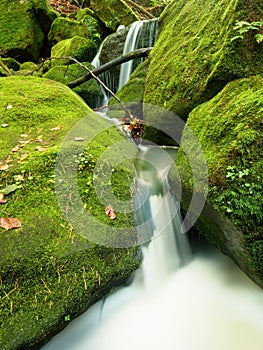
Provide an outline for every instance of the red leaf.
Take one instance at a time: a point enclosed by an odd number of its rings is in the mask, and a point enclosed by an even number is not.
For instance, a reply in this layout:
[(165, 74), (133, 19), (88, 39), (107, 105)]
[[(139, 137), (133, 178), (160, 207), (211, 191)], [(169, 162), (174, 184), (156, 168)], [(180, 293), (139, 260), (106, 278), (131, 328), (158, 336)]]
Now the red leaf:
[(19, 219), (15, 218), (0, 218), (0, 227), (4, 228), (4, 229), (8, 230), (21, 227), (21, 223)]
[(112, 206), (110, 205), (105, 208), (105, 212), (108, 217), (113, 220), (116, 218), (116, 215), (114, 211)]

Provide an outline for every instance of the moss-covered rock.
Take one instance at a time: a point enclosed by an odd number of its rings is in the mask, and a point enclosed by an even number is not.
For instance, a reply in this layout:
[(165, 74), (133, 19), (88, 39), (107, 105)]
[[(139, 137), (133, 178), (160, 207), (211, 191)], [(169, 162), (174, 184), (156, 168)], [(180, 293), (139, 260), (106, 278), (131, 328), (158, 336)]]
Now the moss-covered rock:
[[(101, 297), (117, 284), (126, 279), (139, 263), (136, 249), (117, 249), (98, 246), (91, 242), (75, 231), (63, 215), (57, 201), (54, 185), (54, 170), (61, 142), (76, 123), (82, 120), (85, 124), (86, 131), (92, 130), (95, 126), (106, 127), (106, 121), (94, 114), (81, 98), (63, 84), (43, 78), (14, 76), (0, 79), (1, 98), (0, 102), (1, 122), (9, 126), (0, 128), (0, 192), (5, 194), (7, 204), (1, 204), (1, 217), (18, 218), (23, 226), (15, 230), (6, 231), (0, 227), (0, 294), (1, 298), (0, 311), (0, 348), (4, 350), (25, 349), (36, 349), (50, 337)], [(132, 215), (118, 213), (114, 222), (105, 215), (104, 206), (97, 197), (91, 180), (96, 161), (108, 146), (124, 138), (114, 126), (99, 134), (89, 144), (78, 165), (78, 186), (80, 194), (93, 214), (107, 226), (108, 230), (129, 224), (133, 225)], [(116, 195), (121, 194), (125, 199), (130, 198), (129, 185), (129, 173), (119, 167), (114, 175), (116, 183)], [(75, 151), (79, 152), (83, 147), (80, 141), (72, 141), (68, 147), (67, 157), (72, 153), (72, 164), (77, 160), (73, 155)], [(78, 136), (87, 136), (81, 128)], [(85, 230), (89, 233), (89, 224)]]
[[(83, 37), (75, 36), (71, 38), (63, 40), (54, 45), (51, 50), (51, 56), (56, 58), (63, 57), (67, 57), (69, 56), (74, 58), (81, 62), (87, 62), (85, 61), (91, 62), (96, 53), (96, 44), (91, 40)], [(52, 62), (52, 66), (71, 63), (73, 63), (66, 59), (53, 59)]]
[(181, 117), (186, 118), (189, 112), (199, 104), (209, 99), (217, 93), (231, 80), (263, 73), (263, 45), (256, 42), (255, 35), (256, 31), (252, 30), (248, 31), (242, 40), (231, 40), (238, 34), (234, 29), (236, 20), (250, 22), (262, 19), (263, 11), (263, 4), (261, 0), (249, 1), (237, 0), (211, 0), (204, 2), (200, 0), (177, 0), (171, 2), (162, 13), (159, 24), (159, 36), (151, 56), (151, 61), (146, 81), (145, 102), (155, 104), (172, 111)]
[(26, 0), (21, 1), (11, 0), (2, 0), (0, 6), (0, 49), (1, 53), (15, 58), (20, 62), (31, 60), (35, 61), (41, 56), (45, 35), (45, 31), (48, 31), (50, 25), (56, 14), (49, 6), (47, 0), (36, 1)]
[(100, 37), (102, 32), (102, 30), (97, 20), (92, 17), (91, 15), (79, 16), (80, 17), (76, 17), (77, 19), (66, 17), (59, 16), (52, 24), (50, 31), (48, 35), (49, 42), (53, 45), (62, 40), (68, 39), (77, 36), (90, 39), (98, 46), (100, 41)]
[[(48, 72), (44, 74), (44, 77), (58, 81), (64, 84), (68, 84), (69, 82), (73, 81), (78, 78), (87, 73), (85, 69), (77, 64), (72, 64), (68, 66), (64, 65), (59, 65), (51, 68)], [(91, 108), (95, 108), (100, 106), (100, 102), (101, 102), (103, 98), (103, 94), (100, 88), (98, 83), (93, 79), (73, 89), (73, 91), (83, 98), (83, 99)], [(93, 66), (87, 62), (83, 62), (87, 67), (92, 70)]]
[(139, 20), (139, 19), (132, 10), (124, 1), (120, 0), (90, 0), (90, 7), (94, 12), (106, 26), (106, 27), (115, 32), (119, 25), (128, 25), (135, 21)]
[[(209, 191), (207, 201), (211, 209), (207, 208), (201, 216), (198, 224), (201, 231), (210, 242), (234, 258), (244, 271), (263, 287), (263, 262), (262, 258), (263, 246), (263, 183), (262, 179), (263, 167), (263, 135), (262, 131), (263, 125), (262, 113), (263, 97), (263, 77), (257, 76), (234, 81), (226, 85), (224, 89), (210, 101), (200, 105), (191, 112), (186, 124), (196, 136), (205, 155), (208, 167)], [(176, 161), (177, 167), (180, 171), (180, 178), (186, 192), (191, 193), (193, 181), (189, 161), (181, 149), (178, 154)], [(192, 145), (187, 145), (188, 135), (185, 131), (181, 145), (191, 153), (195, 151)]]

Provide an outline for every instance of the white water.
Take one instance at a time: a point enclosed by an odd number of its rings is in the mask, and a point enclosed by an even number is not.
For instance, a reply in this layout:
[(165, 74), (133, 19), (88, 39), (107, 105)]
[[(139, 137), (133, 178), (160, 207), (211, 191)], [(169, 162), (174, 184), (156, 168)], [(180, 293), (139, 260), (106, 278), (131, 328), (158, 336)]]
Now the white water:
[[(124, 55), (138, 48), (147, 47), (153, 46), (156, 40), (157, 34), (157, 17), (156, 19), (148, 20), (137, 21), (133, 23), (130, 27), (126, 37), (124, 46), (123, 51), (123, 55)], [(120, 70), (119, 82), (114, 81), (114, 75), (109, 71), (104, 72), (99, 76), (103, 83), (115, 93), (117, 88), (118, 91), (128, 80), (133, 70), (135, 69), (134, 64), (134, 59), (122, 64)], [(96, 68), (100, 67), (101, 63), (101, 53), (103, 48), (104, 42), (108, 39), (106, 38), (101, 44), (98, 51), (91, 64)], [(101, 87), (102, 92), (104, 97), (101, 103), (102, 107), (103, 106), (107, 105), (110, 97), (110, 95)], [(123, 26), (117, 29), (122, 31)]]
[[(180, 234), (180, 217), (176, 216), (173, 221), (170, 216), (177, 208), (167, 187), (167, 180), (162, 185), (156, 180), (159, 174), (147, 173), (145, 169), (141, 172), (142, 180), (140, 187), (148, 183), (152, 184), (149, 190), (149, 201), (145, 201), (147, 207), (143, 211), (146, 220), (148, 214), (153, 216), (154, 232), (156, 236), (148, 246), (143, 247), (144, 258), (142, 268), (136, 272), (133, 283), (129, 286), (120, 288), (107, 298), (105, 302), (101, 301), (96, 304), (80, 317), (72, 322), (65, 330), (55, 337), (45, 346), (42, 350), (124, 350), (259, 350), (263, 350), (263, 292), (244, 275), (228, 258), (208, 247), (198, 248), (192, 259), (185, 235)], [(166, 225), (167, 220), (172, 225)], [(159, 233), (166, 227), (165, 232)], [(146, 193), (144, 188), (141, 193)]]
[[(137, 21), (132, 24), (127, 35), (125, 42), (123, 51), (123, 55), (124, 55), (140, 47), (148, 47), (154, 44), (156, 39), (157, 31), (156, 27), (157, 19), (153, 20), (149, 20)], [(123, 86), (124, 86), (129, 79), (133, 69), (133, 60), (129, 61), (121, 65), (118, 90)]]

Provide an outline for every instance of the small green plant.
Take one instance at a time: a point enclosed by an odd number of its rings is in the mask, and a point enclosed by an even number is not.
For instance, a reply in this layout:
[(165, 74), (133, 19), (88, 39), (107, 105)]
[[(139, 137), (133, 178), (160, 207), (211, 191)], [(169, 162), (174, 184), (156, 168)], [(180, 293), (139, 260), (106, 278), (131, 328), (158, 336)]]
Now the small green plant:
[(228, 216), (229, 216), (234, 223), (243, 225), (247, 227), (253, 225), (258, 225), (263, 219), (262, 206), (263, 202), (262, 192), (263, 188), (261, 175), (252, 174), (251, 169), (239, 167), (234, 165), (235, 166), (228, 166), (226, 170), (226, 180), (224, 189), (220, 191), (216, 185), (211, 189), (211, 194), (214, 200), (215, 207), (222, 210)]
[[(236, 23), (234, 27), (234, 30), (237, 31), (238, 34), (235, 36), (231, 38), (231, 42), (235, 40), (241, 39), (242, 41), (244, 38), (244, 34), (252, 30), (257, 31), (261, 30), (263, 26), (263, 20), (259, 21), (257, 21), (249, 23), (250, 22), (244, 21), (236, 21)], [(255, 38), (257, 42), (257, 43), (261, 43), (263, 40), (263, 34), (259, 33), (257, 33), (256, 35), (255, 33)]]

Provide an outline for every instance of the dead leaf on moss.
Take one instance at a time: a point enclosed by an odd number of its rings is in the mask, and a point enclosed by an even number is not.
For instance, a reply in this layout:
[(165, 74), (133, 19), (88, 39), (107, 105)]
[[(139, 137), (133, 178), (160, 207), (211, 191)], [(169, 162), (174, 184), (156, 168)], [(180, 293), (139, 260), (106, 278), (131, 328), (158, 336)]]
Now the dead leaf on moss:
[(23, 162), (28, 156), (28, 153), (25, 153), (21, 155), (18, 160), (19, 163)]
[(61, 125), (59, 125), (55, 127), (50, 129), (50, 131), (56, 131), (61, 130)]
[(4, 123), (0, 125), (2, 126), (0, 127), (5, 128), (9, 126), (9, 124)]
[(21, 146), (19, 145), (18, 145), (11, 149), (12, 152), (16, 152), (20, 150)]
[(105, 208), (105, 212), (108, 217), (113, 220), (116, 219), (116, 215), (114, 211), (112, 206), (110, 205)]
[(36, 142), (42, 142), (43, 140), (43, 135), (39, 135), (36, 139)]
[(20, 220), (16, 218), (0, 218), (0, 227), (6, 230), (10, 230), (16, 228), (18, 228), (22, 226)]
[(36, 149), (37, 151), (42, 152), (46, 151), (47, 149), (47, 148), (39, 146), (37, 146)]
[(0, 204), (4, 204), (8, 201), (4, 198), (4, 194), (2, 193), (0, 193)]
[(5, 163), (1, 164), (0, 165), (0, 171), (4, 171), (8, 169), (9, 167), (9, 165)]

